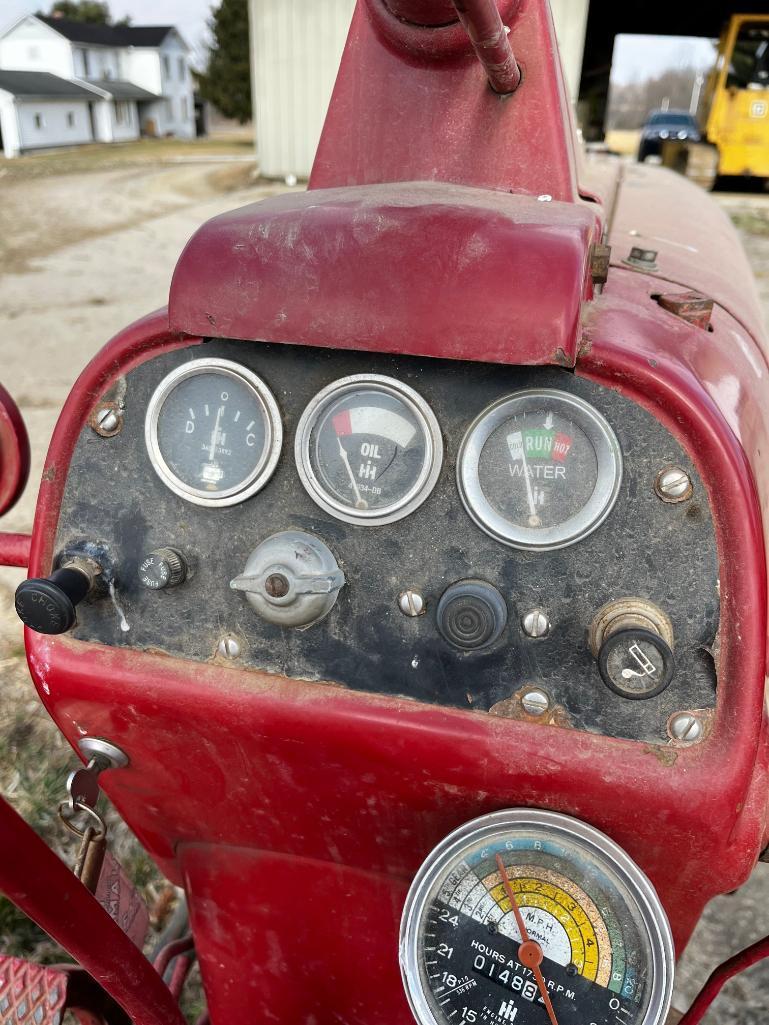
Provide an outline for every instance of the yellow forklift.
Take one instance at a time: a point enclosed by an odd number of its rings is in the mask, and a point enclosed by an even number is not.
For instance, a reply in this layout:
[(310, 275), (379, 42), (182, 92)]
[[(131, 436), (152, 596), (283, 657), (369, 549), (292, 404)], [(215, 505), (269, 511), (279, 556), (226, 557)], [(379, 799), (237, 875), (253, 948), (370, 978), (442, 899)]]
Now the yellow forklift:
[(735, 15), (730, 19), (720, 39), (717, 63), (709, 77), (707, 88), (707, 120), (705, 126), (707, 140), (718, 148), (718, 175), (769, 177), (769, 14), (763, 15)]
[(670, 141), (663, 145), (662, 155), (663, 163), (680, 171), (706, 187), (711, 187), (717, 176), (753, 177), (769, 179), (769, 15), (733, 15), (721, 35), (716, 63), (708, 78), (704, 102), (704, 137), (702, 143)]

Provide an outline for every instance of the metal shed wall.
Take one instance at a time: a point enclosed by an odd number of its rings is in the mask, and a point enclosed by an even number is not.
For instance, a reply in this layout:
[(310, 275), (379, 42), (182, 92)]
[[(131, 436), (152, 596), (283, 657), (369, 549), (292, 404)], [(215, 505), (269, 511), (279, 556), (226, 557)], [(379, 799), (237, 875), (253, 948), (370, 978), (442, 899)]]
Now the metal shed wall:
[(284, 177), (291, 174), (303, 179), (309, 176), (356, 0), (250, 0), (253, 87), (257, 152), (261, 174), (271, 177)]

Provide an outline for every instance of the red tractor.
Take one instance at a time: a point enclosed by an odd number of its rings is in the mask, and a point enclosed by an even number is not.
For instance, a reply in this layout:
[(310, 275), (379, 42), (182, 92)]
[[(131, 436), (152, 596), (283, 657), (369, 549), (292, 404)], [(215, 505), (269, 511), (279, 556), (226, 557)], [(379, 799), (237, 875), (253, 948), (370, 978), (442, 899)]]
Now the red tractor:
[[(84, 764), (72, 777), (62, 814), (84, 838), (76, 876), (4, 805), (0, 888), (74, 956), (81, 968), (45, 969), (4, 959), (0, 1021), (50, 1023), (69, 1006), (86, 1022), (178, 1023), (179, 956), (195, 945), (212, 1025), (409, 1025), (662, 1025), (668, 1019), (675, 964), (708, 900), (745, 882), (767, 845), (767, 534), (769, 427), (768, 350), (750, 270), (732, 227), (702, 191), (668, 171), (580, 157), (546, 0), (359, 0), (308, 188), (214, 218), (191, 238), (173, 274), (168, 307), (123, 330), (84, 370), (64, 407), (48, 453), (32, 536), (0, 535), (0, 563), (30, 567), (15, 600), (39, 697)], [(96, 801), (101, 787), (188, 904), (191, 931), (151, 963), (140, 950), (145, 920), (109, 851)], [(24, 430), (3, 395), (3, 498), (7, 507), (25, 478)], [(720, 968), (683, 1020), (694, 1025), (727, 977), (765, 954), (765, 941)]]

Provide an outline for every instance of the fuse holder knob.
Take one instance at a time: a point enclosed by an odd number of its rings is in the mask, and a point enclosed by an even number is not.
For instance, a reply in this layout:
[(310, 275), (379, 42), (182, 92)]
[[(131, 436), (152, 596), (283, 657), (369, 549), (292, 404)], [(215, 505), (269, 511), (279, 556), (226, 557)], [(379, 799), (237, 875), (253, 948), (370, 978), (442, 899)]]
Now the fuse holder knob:
[(175, 549), (168, 547), (163, 547), (152, 551), (146, 555), (139, 565), (139, 580), (142, 586), (148, 589), (157, 590), (170, 588), (182, 583), (185, 579), (187, 574), (187, 567), (184, 557)]

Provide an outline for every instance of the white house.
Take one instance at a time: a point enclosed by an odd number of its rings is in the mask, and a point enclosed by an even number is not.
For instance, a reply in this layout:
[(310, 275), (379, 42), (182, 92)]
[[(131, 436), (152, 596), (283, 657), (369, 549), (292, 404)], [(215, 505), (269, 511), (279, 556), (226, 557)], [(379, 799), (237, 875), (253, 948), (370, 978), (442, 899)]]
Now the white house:
[(146, 135), (192, 137), (195, 133), (193, 82), (189, 67), (189, 48), (173, 26), (113, 26), (85, 24), (61, 18), (29, 15), (20, 19), (0, 36), (0, 132), (4, 154), (9, 157), (28, 150), (95, 141), (106, 142), (130, 140)]

